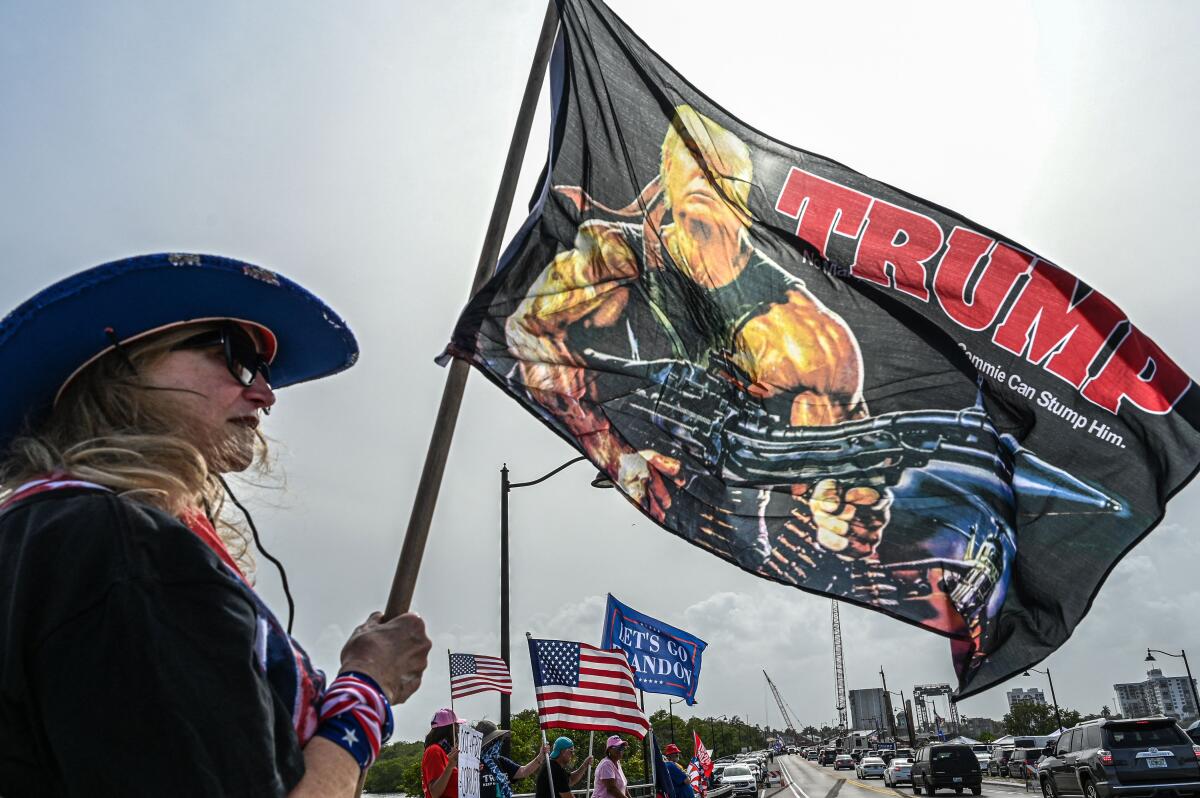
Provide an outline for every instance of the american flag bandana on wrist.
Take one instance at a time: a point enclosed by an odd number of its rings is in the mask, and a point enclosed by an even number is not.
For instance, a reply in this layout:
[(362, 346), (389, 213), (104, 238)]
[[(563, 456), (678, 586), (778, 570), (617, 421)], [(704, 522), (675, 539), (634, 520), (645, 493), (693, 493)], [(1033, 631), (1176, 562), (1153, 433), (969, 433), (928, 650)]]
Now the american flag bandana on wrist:
[(378, 756), (381, 745), (390, 738), (393, 728), (393, 718), (390, 706), (384, 692), (370, 676), (356, 672), (344, 672), (332, 681), (322, 700), (320, 712), (321, 723), (316, 734), (333, 742), (349, 752), (365, 771)]

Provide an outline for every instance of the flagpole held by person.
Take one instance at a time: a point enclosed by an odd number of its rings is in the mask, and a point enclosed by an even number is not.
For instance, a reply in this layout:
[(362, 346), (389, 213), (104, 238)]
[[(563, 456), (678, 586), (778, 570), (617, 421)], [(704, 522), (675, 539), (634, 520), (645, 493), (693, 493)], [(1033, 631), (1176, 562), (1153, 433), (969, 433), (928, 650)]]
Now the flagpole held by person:
[(594, 756), (594, 740), (595, 732), (594, 731), (589, 731), (588, 760), (587, 780), (585, 786), (585, 788), (589, 794), (591, 790), (592, 770), (592, 763)]
[[(392, 732), (391, 705), (404, 702), (419, 687), (431, 645), (420, 617), (406, 613), (384, 622), (377, 613), (356, 629), (342, 650), (338, 676), (329, 681), (312, 663), (289, 629), (254, 591), (252, 559), (245, 546), (259, 534), (224, 477), (267, 463), (263, 423), (283, 387), (336, 374), (357, 362), (359, 346), (345, 322), (320, 299), (280, 274), (249, 263), (210, 255), (166, 253), (122, 259), (73, 275), (33, 296), (0, 323), (0, 585), (0, 749), (0, 792), (6, 796), (79, 794), (154, 795), (175, 792), (182, 782), (196, 795), (349, 796)], [(81, 747), (73, 739), (80, 729), (102, 731)], [(235, 505), (242, 520), (224, 510)]]

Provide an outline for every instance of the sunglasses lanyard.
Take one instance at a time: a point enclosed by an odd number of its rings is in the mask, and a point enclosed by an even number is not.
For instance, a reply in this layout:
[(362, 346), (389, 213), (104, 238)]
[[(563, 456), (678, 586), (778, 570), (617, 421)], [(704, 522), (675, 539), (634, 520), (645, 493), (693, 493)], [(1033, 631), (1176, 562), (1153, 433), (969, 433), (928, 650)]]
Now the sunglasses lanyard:
[(292, 633), (294, 614), (294, 601), (289, 586), (286, 571), (282, 563), (265, 549), (261, 542), (259, 533), (249, 512), (231, 490), (223, 476), (217, 475), (218, 480), (229, 497), (244, 516), (251, 530), (255, 544), (259, 552), (277, 567), (280, 574), (283, 589), (288, 605), (288, 619), (286, 629), (289, 637)]

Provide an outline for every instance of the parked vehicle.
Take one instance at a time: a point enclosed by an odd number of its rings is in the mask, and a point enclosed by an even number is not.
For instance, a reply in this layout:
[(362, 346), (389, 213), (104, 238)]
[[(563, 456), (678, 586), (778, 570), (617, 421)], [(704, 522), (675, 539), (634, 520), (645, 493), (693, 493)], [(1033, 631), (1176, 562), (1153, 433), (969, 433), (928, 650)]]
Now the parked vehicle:
[(888, 764), (884, 772), (883, 782), (888, 786), (894, 787), (902, 783), (911, 783), (911, 760), (905, 758), (895, 757)]
[(1200, 747), (1171, 718), (1158, 717), (1126, 720), (1101, 719), (1081, 724), (1063, 733), (1039, 770), (1039, 783), (1046, 798), (1070, 795), (1083, 795), (1089, 798), (1109, 798), (1122, 795), (1155, 796), (1200, 795)]
[(745, 764), (728, 764), (722, 775), (722, 785), (731, 787), (734, 796), (757, 796), (758, 790), (758, 783), (755, 776)]
[(838, 754), (835, 758), (833, 764), (834, 771), (843, 769), (854, 770), (856, 765), (851, 755), (847, 754)]
[(1007, 762), (1007, 775), (1012, 778), (1019, 779), (1025, 779), (1028, 771), (1036, 770), (1036, 764), (1042, 755), (1042, 749), (1026, 748), (1015, 748)]
[(1007, 763), (1012, 754), (1014, 748), (1010, 747), (1001, 747), (993, 749), (992, 761), (989, 763), (987, 771), (989, 775), (998, 776), (1003, 776), (1007, 775)]
[(954, 789), (956, 794), (961, 795), (965, 789), (970, 788), (974, 796), (982, 793), (982, 776), (977, 759), (969, 746), (958, 744), (934, 744), (926, 746), (919, 751), (911, 767), (911, 780), (913, 793), (918, 795), (923, 788), (926, 795), (933, 795), (937, 789)]
[(858, 779), (878, 778), (882, 779), (886, 768), (886, 764), (883, 759), (877, 756), (864, 756), (856, 766), (856, 774)]

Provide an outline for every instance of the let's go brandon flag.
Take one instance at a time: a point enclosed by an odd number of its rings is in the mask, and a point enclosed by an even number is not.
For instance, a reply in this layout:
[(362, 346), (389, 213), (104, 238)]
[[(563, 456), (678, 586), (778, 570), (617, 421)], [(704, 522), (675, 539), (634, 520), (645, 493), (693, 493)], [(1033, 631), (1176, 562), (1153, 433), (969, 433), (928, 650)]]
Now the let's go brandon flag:
[(1161, 519), (1166, 500), (1192, 477), (1200, 457), (1200, 400), (1190, 378), (1107, 298), (1031, 250), (949, 211), (759, 132), (722, 110), (665, 63), (598, 0), (565, 0), (552, 70), (553, 132), (546, 178), (532, 213), (502, 257), (497, 274), (463, 311), (448, 353), (466, 359), (591, 459), (647, 515), (682, 538), (763, 577), (882, 611), (951, 638), (961, 698), (978, 692), (1040, 661), (1068, 638), (1116, 561)]

